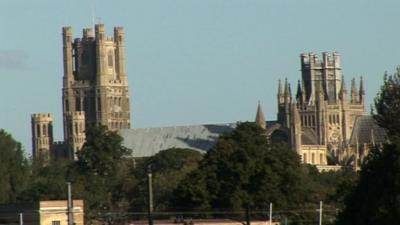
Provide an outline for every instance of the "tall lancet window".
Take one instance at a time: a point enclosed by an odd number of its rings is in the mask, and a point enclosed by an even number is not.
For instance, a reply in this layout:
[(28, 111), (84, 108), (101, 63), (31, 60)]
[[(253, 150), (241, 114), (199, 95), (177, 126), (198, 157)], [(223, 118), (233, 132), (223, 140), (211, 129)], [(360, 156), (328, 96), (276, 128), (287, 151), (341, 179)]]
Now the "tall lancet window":
[(113, 53), (110, 49), (110, 51), (108, 51), (108, 65), (109, 67), (113, 67), (113, 63), (114, 65), (113, 60)]

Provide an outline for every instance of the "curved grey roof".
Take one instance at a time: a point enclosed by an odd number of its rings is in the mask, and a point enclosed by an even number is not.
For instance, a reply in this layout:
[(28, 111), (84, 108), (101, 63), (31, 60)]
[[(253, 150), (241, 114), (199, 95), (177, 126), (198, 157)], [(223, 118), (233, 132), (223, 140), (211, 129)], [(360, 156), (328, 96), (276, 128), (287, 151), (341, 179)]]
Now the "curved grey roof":
[(203, 152), (208, 151), (216, 142), (219, 136), (223, 134), (232, 132), (236, 127), (236, 123), (229, 123), (225, 124), (194, 125), (186, 126), (165, 127), (157, 128), (148, 128), (126, 129), (119, 130), (120, 135), (124, 138), (123, 145), (132, 150), (132, 157), (148, 157), (154, 155), (159, 152), (171, 148), (187, 148)]

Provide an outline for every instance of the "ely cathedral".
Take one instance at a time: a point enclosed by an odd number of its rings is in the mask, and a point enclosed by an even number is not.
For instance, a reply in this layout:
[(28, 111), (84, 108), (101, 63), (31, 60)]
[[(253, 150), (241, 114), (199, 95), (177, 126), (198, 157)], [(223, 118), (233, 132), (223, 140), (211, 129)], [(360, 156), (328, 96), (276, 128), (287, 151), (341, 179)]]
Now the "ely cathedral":
[(286, 81), (283, 88), (279, 82), (277, 97), (278, 107), (278, 118), (275, 127), (266, 128), (274, 141), (274, 133), (281, 132), (279, 136), (289, 142), (302, 158), (303, 162), (320, 166), (321, 168), (337, 164), (359, 166), (361, 161), (368, 153), (371, 146), (383, 144), (385, 137), (385, 133), (383, 129), (377, 126), (372, 117), (366, 114), (365, 99), (365, 93), (362, 76), (357, 86), (356, 80), (352, 78), (350, 90), (347, 89), (342, 72), (339, 53), (330, 53), (324, 52), (321, 58), (312, 53), (300, 55), (301, 72), (301, 80), (298, 81), (296, 94), (292, 96), (290, 84)]
[(71, 27), (62, 27), (63, 61), (64, 70), (62, 95), (64, 138), (64, 142), (53, 142), (53, 135), (52, 126), (53, 120), (51, 114), (45, 113), (33, 114), (31, 118), (33, 150), (33, 156), (43, 155), (48, 158), (68, 157), (76, 159), (76, 154), (82, 147), (85, 141), (85, 129), (96, 124), (106, 126), (112, 130), (116, 130), (130, 128), (131, 124), (130, 117), (130, 99), (129, 95), (125, 61), (125, 39), (123, 27), (114, 27), (114, 37), (106, 36), (103, 24), (97, 24), (94, 31), (89, 28), (83, 29), (83, 33), (82, 38), (77, 38), (73, 39)]
[[(73, 39), (71, 27), (64, 27), (62, 31), (64, 75), (62, 93), (64, 140), (60, 142), (53, 141), (52, 117), (51, 113), (40, 113), (31, 115), (33, 153), (34, 157), (42, 156), (50, 159), (63, 158), (75, 159), (86, 139), (85, 130), (94, 125), (105, 125), (111, 130), (118, 131), (124, 139), (124, 145), (133, 151), (132, 157), (147, 157), (169, 148), (187, 148), (205, 152), (213, 146), (220, 134), (234, 131), (237, 123), (196, 125), (170, 127), (130, 129), (130, 101), (125, 63), (125, 40), (123, 28), (114, 27), (114, 37), (106, 37), (103, 24), (97, 24), (94, 31), (89, 28), (83, 29), (82, 38)], [(291, 86), (287, 80), (278, 86), (277, 101), (278, 113), (276, 121), (266, 121), (260, 105), (257, 106), (256, 123), (265, 130), (267, 138), (272, 142), (288, 142), (300, 156), (303, 162), (315, 165), (321, 170), (337, 169), (342, 165), (357, 167), (373, 146), (381, 145), (385, 140), (385, 133), (366, 112), (365, 101), (365, 93), (362, 77), (358, 83), (353, 79), (348, 90), (343, 77), (339, 53), (323, 53), (321, 58), (312, 53), (300, 55), (301, 79), (298, 83), (296, 93), (292, 93)]]

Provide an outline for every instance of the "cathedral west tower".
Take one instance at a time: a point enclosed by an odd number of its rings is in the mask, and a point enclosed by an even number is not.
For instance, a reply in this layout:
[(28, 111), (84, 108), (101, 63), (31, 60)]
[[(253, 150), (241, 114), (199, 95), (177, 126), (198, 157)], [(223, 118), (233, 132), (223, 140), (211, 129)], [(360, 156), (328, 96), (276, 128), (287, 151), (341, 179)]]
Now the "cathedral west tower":
[(62, 27), (64, 72), (62, 93), (63, 107), (64, 133), (64, 141), (72, 148), (75, 153), (80, 150), (85, 140), (84, 132), (86, 128), (96, 125), (102, 125), (106, 126), (111, 130), (116, 130), (130, 128), (131, 124), (130, 117), (130, 99), (129, 95), (125, 61), (125, 35), (122, 27), (114, 27), (114, 37), (107, 37), (105, 33), (105, 29), (103, 24), (96, 24), (94, 32), (91, 28), (84, 28), (82, 38), (73, 38), (71, 27)]

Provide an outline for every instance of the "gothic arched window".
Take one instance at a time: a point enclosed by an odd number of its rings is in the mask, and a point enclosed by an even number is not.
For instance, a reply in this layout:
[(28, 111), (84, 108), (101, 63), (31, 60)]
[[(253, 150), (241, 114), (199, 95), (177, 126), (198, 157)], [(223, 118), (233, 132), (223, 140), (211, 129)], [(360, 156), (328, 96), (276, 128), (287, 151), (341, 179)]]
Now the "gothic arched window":
[(113, 67), (113, 63), (114, 65), (113, 60), (113, 52), (110, 50), (108, 53), (108, 65), (109, 67)]

